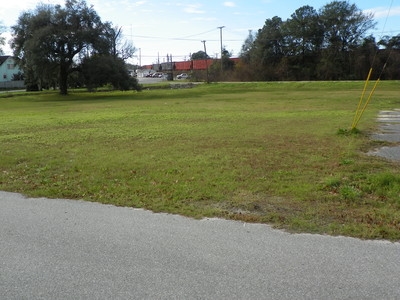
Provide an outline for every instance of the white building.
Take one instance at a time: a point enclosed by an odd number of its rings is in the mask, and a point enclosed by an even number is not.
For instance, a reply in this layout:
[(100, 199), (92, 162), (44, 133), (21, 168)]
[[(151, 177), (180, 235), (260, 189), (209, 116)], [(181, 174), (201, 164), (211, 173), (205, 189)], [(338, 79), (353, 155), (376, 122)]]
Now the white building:
[(0, 88), (14, 88), (18, 87), (19, 88), (24, 87), (23, 83), (24, 82), (20, 80), (18, 81), (15, 80), (15, 75), (21, 74), (22, 72), (18, 65), (16, 64), (15, 59), (11, 56), (0, 56)]

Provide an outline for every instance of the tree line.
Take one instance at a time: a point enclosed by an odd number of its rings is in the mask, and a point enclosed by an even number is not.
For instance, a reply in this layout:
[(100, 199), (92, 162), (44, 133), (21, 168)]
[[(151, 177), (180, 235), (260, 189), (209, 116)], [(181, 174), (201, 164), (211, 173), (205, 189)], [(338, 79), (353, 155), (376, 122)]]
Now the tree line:
[(366, 34), (376, 26), (372, 14), (362, 12), (355, 4), (351, 4), (347, 1), (334, 1), (317, 10), (308, 5), (300, 7), (285, 21), (277, 16), (266, 20), (264, 26), (255, 34), (250, 32), (241, 49), (241, 63), (236, 70), (235, 75), (243, 80), (346, 80), (365, 79), (371, 67), (375, 70), (372, 76), (376, 77), (380, 76), (384, 79), (400, 79), (400, 35), (394, 36), (384, 36), (378, 41), (371, 35)]
[[(362, 12), (357, 6), (346, 1), (332, 1), (318, 10), (308, 5), (300, 7), (286, 21), (277, 16), (266, 20), (264, 26), (256, 33), (250, 32), (242, 46), (239, 63), (235, 65), (230, 59), (231, 54), (224, 48), (220, 63), (212, 64), (207, 73), (212, 80), (232, 79), (249, 81), (286, 80), (364, 80), (372, 67), (374, 71), (371, 78), (400, 79), (400, 34), (396, 36), (385, 36), (376, 41), (375, 37), (368, 34), (376, 25), (372, 14)], [(23, 70), (26, 85), (29, 90), (38, 90), (51, 87), (59, 88), (61, 94), (68, 94), (68, 88), (84, 86), (91, 90), (109, 83), (115, 90), (140, 89), (137, 80), (128, 74), (126, 59), (132, 57), (135, 51), (133, 45), (123, 41), (121, 28), (101, 20), (92, 6), (88, 6), (85, 0), (66, 0), (64, 7), (60, 5), (40, 4), (34, 10), (24, 12), (20, 15), (16, 25), (12, 27), (12, 39), (10, 44), (18, 63)], [(192, 56), (207, 56), (205, 52), (200, 51)], [(2, 38), (0, 44), (5, 44)]]

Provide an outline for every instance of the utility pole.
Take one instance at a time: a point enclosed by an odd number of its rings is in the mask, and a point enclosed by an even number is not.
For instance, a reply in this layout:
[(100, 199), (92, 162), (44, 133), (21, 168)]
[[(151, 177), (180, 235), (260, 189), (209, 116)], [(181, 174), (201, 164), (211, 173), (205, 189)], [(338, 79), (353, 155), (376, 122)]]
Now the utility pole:
[(208, 66), (208, 57), (206, 49), (206, 41), (204, 40), (202, 41), (200, 42), (202, 42), (204, 46), (204, 50), (206, 58), (206, 73), (207, 83), (209, 83), (209, 79)]
[[(169, 59), (169, 67), (168, 80), (172, 81), (173, 79), (173, 65), (172, 54), (170, 54)], [(168, 55), (167, 56), (168, 58)]]
[(221, 52), (220, 56), (221, 66), (221, 73), (223, 69), (223, 64), (222, 59), (223, 55), (223, 51), (222, 36), (222, 29), (226, 26), (221, 26), (217, 28), (221, 29), (220, 30), (220, 42)]

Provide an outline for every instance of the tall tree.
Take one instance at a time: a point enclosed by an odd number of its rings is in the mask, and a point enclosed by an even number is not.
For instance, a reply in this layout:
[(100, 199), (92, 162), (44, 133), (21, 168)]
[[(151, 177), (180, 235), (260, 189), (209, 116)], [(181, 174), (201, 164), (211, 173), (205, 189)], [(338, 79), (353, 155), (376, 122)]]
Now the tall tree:
[(68, 74), (72, 72), (74, 67), (75, 59), (78, 55), (88, 51), (93, 51), (100, 47), (105, 47), (107, 38), (104, 34), (104, 25), (95, 11), (92, 7), (88, 7), (84, 0), (66, 0), (65, 7), (39, 4), (34, 11), (21, 13), (17, 25), (12, 27), (13, 37), (11, 45), (14, 51), (14, 55), (20, 59), (23, 68), (29, 70), (28, 74), (32, 73), (33, 81), (41, 77), (43, 72), (49, 74), (49, 69), (56, 70), (58, 74), (58, 82), (61, 94), (68, 94)]
[(274, 17), (271, 19), (267, 19), (262, 29), (258, 33), (256, 42), (262, 51), (263, 55), (264, 55), (263, 60), (265, 62), (279, 62), (284, 55), (285, 51), (285, 40), (283, 27), (284, 23), (280, 17)]
[(345, 79), (351, 71), (350, 68), (351, 64), (350, 60), (350, 52), (357, 48), (362, 43), (367, 31), (373, 28), (376, 24), (373, 20), (373, 15), (369, 13), (365, 13), (358, 8), (355, 4), (351, 4), (347, 1), (334, 1), (322, 7), (319, 12), (324, 30), (324, 43), (323, 41), (324, 55), (320, 70), (320, 74), (328, 74), (328, 79)]
[(3, 52), (2, 46), (6, 45), (5, 44), (5, 38), (1, 36), (5, 31), (5, 26), (3, 25), (1, 21), (0, 22), (0, 55), (4, 55), (4, 50)]
[(250, 53), (253, 46), (254, 45), (255, 37), (251, 29), (249, 32), (248, 36), (245, 40), (244, 43), (241, 48), (240, 56), (244, 61), (248, 63), (250, 60), (251, 53)]
[(331, 48), (343, 52), (349, 50), (353, 47), (359, 45), (368, 30), (374, 28), (376, 24), (373, 20), (373, 13), (365, 13), (358, 8), (355, 4), (351, 4), (347, 1), (334, 1), (328, 4), (327, 4), (320, 9), (320, 18), (324, 27), (325, 36), (324, 45), (327, 48)]
[(324, 35), (323, 29), (320, 23), (318, 12), (313, 7), (306, 5), (296, 10), (286, 22), (284, 27), (285, 31), (285, 38), (287, 42), (287, 50), (286, 51), (289, 71), (287, 73), (291, 75), (290, 79), (308, 80), (315, 79), (315, 66), (318, 62), (322, 43)]
[(315, 54), (319, 52), (323, 39), (323, 29), (320, 23), (318, 13), (313, 7), (306, 5), (296, 10), (287, 21), (285, 25), (288, 43), (288, 52), (292, 55), (299, 55), (303, 57), (307, 56), (309, 54)]
[(250, 63), (253, 67), (256, 73), (255, 80), (277, 80), (280, 72), (277, 67), (281, 62), (285, 54), (285, 47), (286, 43), (283, 29), (284, 23), (280, 17), (275, 16), (271, 19), (267, 19), (262, 29), (259, 29), (250, 54), (251, 58)]

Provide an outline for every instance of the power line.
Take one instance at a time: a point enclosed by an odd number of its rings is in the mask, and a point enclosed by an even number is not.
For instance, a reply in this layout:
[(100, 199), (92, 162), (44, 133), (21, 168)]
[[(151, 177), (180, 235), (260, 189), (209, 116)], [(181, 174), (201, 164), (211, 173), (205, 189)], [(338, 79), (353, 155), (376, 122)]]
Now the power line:
[[(188, 41), (193, 41), (198, 42), (198, 39), (181, 38), (167, 37), (152, 36), (140, 35), (132, 35), (131, 37), (146, 39), (163, 40)], [(224, 39), (224, 41), (229, 42), (234, 42), (245, 41), (242, 39)], [(214, 42), (218, 42), (221, 40), (217, 39), (209, 39), (207, 41)], [(127, 36), (129, 36), (128, 34)]]
[(217, 29), (211, 29), (211, 30), (204, 32), (200, 33), (187, 36), (180, 38), (181, 39), (185, 39), (190, 38), (192, 37), (201, 35), (215, 31)]
[[(221, 30), (222, 29), (218, 27), (203, 32), (190, 35), (182, 37), (165, 37), (157, 36), (139, 35), (131, 34), (126, 36), (128, 36), (138, 38), (148, 39), (169, 40), (193, 41), (198, 42), (198, 39), (195, 39), (191, 37), (195, 37), (210, 33), (217, 30)], [(239, 39), (225, 39), (225, 41), (230, 42), (234, 42), (243, 41), (243, 39), (237, 40)], [(213, 39), (208, 39), (208, 41), (212, 42), (216, 42), (221, 40)], [(225, 26), (222, 26), (222, 28), (226, 28)], [(236, 35), (240, 35), (238, 34), (236, 33)]]

